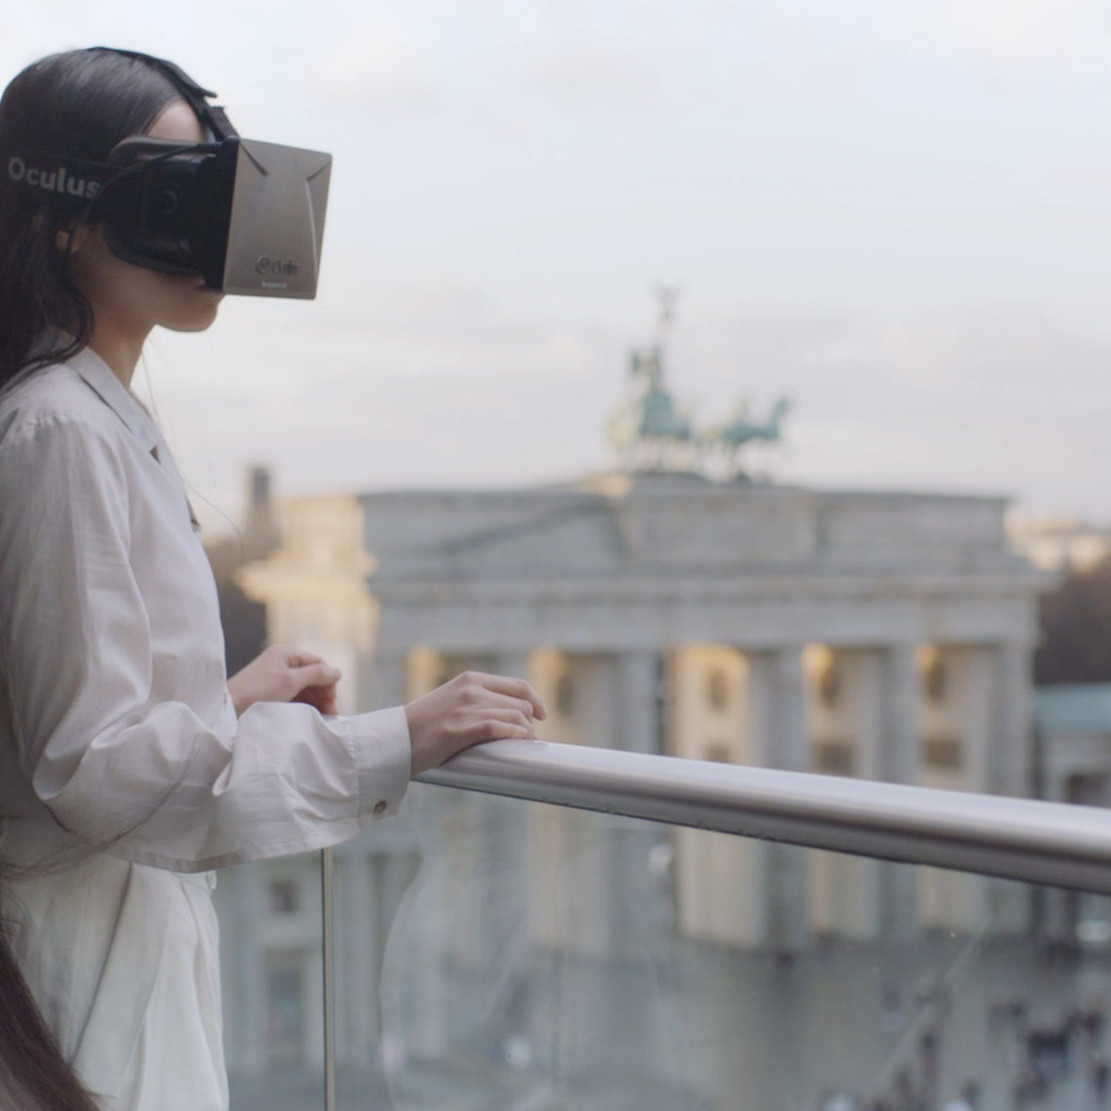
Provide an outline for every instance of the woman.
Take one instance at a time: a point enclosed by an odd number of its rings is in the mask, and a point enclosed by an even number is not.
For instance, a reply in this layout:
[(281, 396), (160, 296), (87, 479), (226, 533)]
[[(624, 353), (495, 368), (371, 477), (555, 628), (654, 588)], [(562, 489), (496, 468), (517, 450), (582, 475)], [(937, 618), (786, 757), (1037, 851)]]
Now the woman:
[(49, 190), (17, 188), (2, 171), (67, 157), (104, 164), (116, 143), (136, 134), (194, 144), (206, 139), (201, 121), (157, 62), (100, 48), (47, 57), (16, 76), (0, 100), (0, 297), (0, 860), (7, 943), (0, 947), (0, 1079), (8, 1107), (203, 1111), (226, 1107), (211, 867), (336, 844), (396, 808), (410, 778), (476, 741), (531, 736), (544, 707), (525, 681), (469, 673), (406, 706), (329, 721), (338, 673), (317, 659), (277, 647), (226, 681), (215, 590), (182, 484), (165, 441), (128, 388), (145, 340), (154, 326), (197, 332), (213, 322), (220, 299), (196, 274), (169, 274), (121, 260), (108, 246), (95, 204), (77, 216)]

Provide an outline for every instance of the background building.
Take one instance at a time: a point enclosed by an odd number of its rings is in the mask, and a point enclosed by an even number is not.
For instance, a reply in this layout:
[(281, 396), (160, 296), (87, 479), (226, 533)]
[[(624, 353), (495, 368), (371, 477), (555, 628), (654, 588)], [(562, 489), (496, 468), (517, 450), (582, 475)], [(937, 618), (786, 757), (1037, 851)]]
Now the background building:
[[(742, 410), (716, 430), (698, 430), (666, 389), (663, 341), (631, 359), (632, 391), (611, 422), (611, 439), (624, 469), (561, 485), (503, 490), (408, 491), (289, 499), (282, 506), (280, 540), (253, 478), (248, 546), (256, 556), (234, 576), (248, 598), (265, 607), (267, 638), (315, 651), (344, 670), (339, 710), (348, 713), (406, 702), (469, 667), (529, 678), (549, 705), (545, 739), (703, 760), (1020, 796), (1035, 791), (1031, 664), (1037, 636), (1037, 597), (1047, 578), (1010, 547), (1003, 498), (808, 489), (751, 480), (738, 465), (750, 443), (775, 444), (789, 405), (781, 400), (762, 421)], [(570, 1057), (602, 1068), (595, 1046), (640, 1060), (633, 1072), (663, 1084), (651, 1107), (689, 1106), (681, 1063), (661, 1071), (629, 1015), (648, 1021), (675, 1005), (685, 989), (660, 993), (660, 946), (718, 965), (726, 983), (753, 975), (749, 1004), (726, 1003), (716, 1024), (748, 1021), (779, 1006), (758, 972), (770, 954), (789, 963), (830, 944), (848, 947), (848, 964), (893, 951), (913, 952), (925, 938), (1020, 933), (1030, 924), (1031, 903), (1021, 889), (974, 876), (894, 865), (686, 829), (662, 828), (414, 785), (401, 816), (336, 849), (342, 1057), (353, 1067), (418, 1060), (423, 1084), (445, 1059), (523, 1069), (546, 1047), (561, 1075)], [(320, 967), (315, 859), (305, 858), (231, 872), (219, 889), (226, 920), (229, 1049), (235, 1066), (249, 1075), (285, 1060), (314, 1062)], [(884, 1018), (897, 991), (889, 979), (861, 1008)], [(828, 1003), (815, 998), (796, 1019), (819, 1027)], [(663, 291), (660, 334), (670, 321), (674, 295)], [(1066, 923), (1070, 908), (1058, 899), (1049, 917)], [(412, 1106), (438, 1105), (439, 1096), (422, 1092)]]
[(1048, 572), (1089, 571), (1111, 556), (1111, 528), (1073, 518), (1016, 516), (1008, 520), (1008, 532), (1016, 549), (1026, 555), (1035, 566)]
[[(565, 486), (503, 491), (405, 492), (289, 500), (282, 508), (282, 545), (240, 575), (247, 594), (266, 605), (269, 637), (318, 652), (344, 669), (342, 710), (349, 712), (406, 701), (469, 666), (529, 677), (553, 711), (541, 734), (548, 739), (709, 760), (1021, 795), (1032, 792), (1031, 664), (1040, 576), (1008, 547), (1002, 499), (911, 494), (818, 491), (675, 474), (614, 474)], [(602, 955), (618, 943), (611, 906), (632, 855), (673, 863), (658, 911), (682, 937), (756, 951), (800, 951), (818, 937), (910, 939), (925, 927), (968, 929), (989, 912), (1020, 927), (1026, 911), (980, 878), (814, 853), (807, 858), (779, 846), (682, 829), (665, 847), (628, 843), (593, 852), (581, 817), (541, 807), (498, 823), (498, 801), (475, 799), (426, 819), (444, 829), (445, 874), (472, 877), (453, 897), (457, 959), (481, 961), (481, 942), (465, 929), (517, 897), (529, 903), (536, 943)], [(298, 880), (296, 862), (282, 862), (254, 892), (226, 891), (244, 915), (266, 917), (265, 988), (246, 988), (231, 1005), (266, 1005), (291, 1048), (307, 1024), (294, 1019), (297, 986), (316, 983), (310, 950), (316, 929), (310, 879)], [(348, 973), (374, 999), (390, 917), (420, 858), (412, 827), (400, 822), (344, 848), (339, 867), (360, 880), (344, 886), (347, 922), (362, 924), (344, 942)], [(521, 874), (559, 876), (567, 892), (537, 883), (509, 898), (486, 862), (502, 860), (511, 872), (516, 853)], [(369, 1001), (359, 1037), (371, 1037), (377, 1020)]]

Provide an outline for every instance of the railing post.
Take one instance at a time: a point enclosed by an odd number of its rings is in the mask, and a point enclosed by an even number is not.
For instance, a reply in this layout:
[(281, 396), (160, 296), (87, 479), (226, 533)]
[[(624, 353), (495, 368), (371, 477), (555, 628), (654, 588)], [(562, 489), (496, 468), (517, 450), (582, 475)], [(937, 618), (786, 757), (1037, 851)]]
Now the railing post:
[(324, 1100), (325, 1111), (336, 1111), (336, 1009), (335, 986), (333, 857), (330, 847), (321, 851), (322, 940), (323, 972)]

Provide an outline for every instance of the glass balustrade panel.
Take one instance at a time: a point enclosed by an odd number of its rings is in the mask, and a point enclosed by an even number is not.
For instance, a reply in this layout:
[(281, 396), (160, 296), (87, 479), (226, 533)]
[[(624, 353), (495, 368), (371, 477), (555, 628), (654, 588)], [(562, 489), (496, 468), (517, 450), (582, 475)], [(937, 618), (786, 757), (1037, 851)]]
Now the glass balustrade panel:
[[(347, 1111), (519, 1111), (1011, 1111), (1016, 1108), (1092, 1111), (1108, 1102), (1111, 1041), (1105, 1015), (1111, 1003), (1111, 902), (1103, 897), (798, 848), (415, 784), (402, 815), (335, 849), (338, 1102)], [(223, 936), (226, 1037), (235, 1111), (282, 1111), (323, 1106), (319, 855), (224, 871), (217, 891)]]
[(1006, 1111), (1019, 1107), (1089, 1111), (1106, 1098), (1111, 1047), (1104, 1017), (1111, 1002), (1111, 906), (1107, 899), (936, 869), (884, 862), (418, 785), (401, 818), (336, 851), (339, 1103), (344, 1109), (571, 1111)]

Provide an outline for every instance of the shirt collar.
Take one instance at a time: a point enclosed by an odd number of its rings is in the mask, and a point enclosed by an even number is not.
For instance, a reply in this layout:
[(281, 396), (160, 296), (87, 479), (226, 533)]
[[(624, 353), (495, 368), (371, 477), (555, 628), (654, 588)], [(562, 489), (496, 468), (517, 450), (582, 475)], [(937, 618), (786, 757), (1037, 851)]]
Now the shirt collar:
[(158, 458), (157, 449), (160, 442), (160, 436), (152, 419), (140, 402), (123, 384), (107, 364), (91, 348), (87, 347), (69, 360), (68, 364), (117, 416), (147, 452), (151, 452)]

